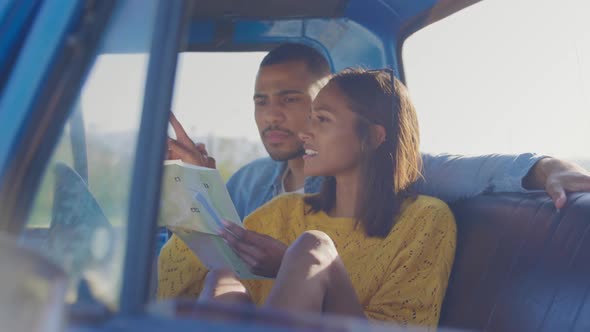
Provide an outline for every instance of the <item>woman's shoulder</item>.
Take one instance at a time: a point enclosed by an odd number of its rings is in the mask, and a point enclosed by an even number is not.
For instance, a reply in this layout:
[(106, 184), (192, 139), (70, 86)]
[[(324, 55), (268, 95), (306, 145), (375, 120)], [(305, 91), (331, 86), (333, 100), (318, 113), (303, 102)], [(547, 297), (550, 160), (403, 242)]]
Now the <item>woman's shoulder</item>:
[(309, 195), (297, 193), (286, 193), (275, 197), (270, 201), (262, 207), (284, 207), (290, 210), (297, 207), (303, 207), (305, 204), (305, 197), (309, 196)]
[(257, 209), (244, 219), (244, 223), (251, 226), (255, 223), (259, 223), (262, 220), (269, 219), (268, 217), (273, 220), (278, 219), (282, 220), (289, 219), (294, 214), (303, 213), (305, 205), (305, 195), (294, 193), (285, 193), (274, 198)]
[(445, 223), (454, 224), (455, 220), (450, 207), (443, 201), (435, 197), (423, 195), (419, 195), (414, 198), (408, 198), (402, 207), (402, 217), (413, 220), (414, 223), (422, 220), (425, 222), (435, 220), (439, 223)]
[(443, 201), (437, 198), (432, 196), (422, 195), (415, 196), (417, 197), (407, 199), (404, 204), (407, 204), (407, 208), (410, 208), (416, 210), (428, 209), (445, 210), (450, 210), (449, 206)]

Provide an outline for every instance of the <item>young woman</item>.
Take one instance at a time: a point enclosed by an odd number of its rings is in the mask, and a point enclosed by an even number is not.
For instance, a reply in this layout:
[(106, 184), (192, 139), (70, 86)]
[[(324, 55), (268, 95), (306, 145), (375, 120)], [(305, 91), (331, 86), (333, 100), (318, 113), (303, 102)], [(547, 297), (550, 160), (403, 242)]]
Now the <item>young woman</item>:
[(287, 194), (276, 198), (251, 214), (243, 221), (246, 230), (228, 225), (229, 231), (222, 234), (227, 243), (247, 262), (255, 273), (276, 278), (272, 280), (239, 280), (229, 271), (207, 271), (181, 240), (174, 236), (162, 250), (159, 263), (159, 297), (198, 296), (202, 299), (230, 302), (253, 302), (267, 307), (304, 312), (331, 313), (415, 325), (436, 326), (450, 273), (455, 251), (456, 229), (451, 210), (441, 201), (431, 197), (414, 195), (407, 189), (420, 175), (419, 133), (415, 110), (403, 85), (387, 70), (370, 71), (350, 70), (334, 76), (320, 92), (314, 101), (307, 130), (299, 134), (305, 146), (304, 173), (308, 176), (326, 176), (321, 192), (315, 195)]

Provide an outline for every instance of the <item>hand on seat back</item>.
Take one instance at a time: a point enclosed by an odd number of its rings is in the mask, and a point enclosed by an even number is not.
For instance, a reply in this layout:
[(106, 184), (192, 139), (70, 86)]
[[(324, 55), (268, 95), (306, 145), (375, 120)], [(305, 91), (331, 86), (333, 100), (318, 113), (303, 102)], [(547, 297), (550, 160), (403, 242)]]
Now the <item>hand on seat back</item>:
[(216, 168), (216, 164), (215, 159), (209, 156), (205, 146), (203, 143), (194, 143), (190, 138), (180, 123), (176, 118), (173, 113), (170, 113), (170, 122), (175, 132), (177, 139), (175, 140), (169, 137), (168, 136), (167, 145), (168, 149), (166, 158), (167, 160), (178, 159), (190, 164), (212, 168)]
[(566, 192), (577, 192), (590, 191), (590, 172), (578, 165), (574, 163), (554, 158), (548, 157), (540, 160), (536, 163), (523, 180), (523, 187), (526, 189), (544, 189), (551, 197), (557, 209), (564, 207), (567, 201)]

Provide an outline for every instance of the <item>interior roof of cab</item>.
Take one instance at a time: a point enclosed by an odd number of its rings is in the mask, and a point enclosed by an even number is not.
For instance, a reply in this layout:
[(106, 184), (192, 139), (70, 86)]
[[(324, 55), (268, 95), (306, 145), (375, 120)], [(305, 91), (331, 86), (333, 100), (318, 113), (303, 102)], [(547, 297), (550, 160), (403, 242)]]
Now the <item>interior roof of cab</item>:
[(191, 15), (193, 19), (229, 19), (233, 18), (271, 20), (306, 18), (335, 18), (347, 16), (347, 8), (353, 7), (365, 7), (369, 11), (381, 6), (403, 21), (407, 21), (411, 18), (420, 20), (424, 26), (430, 24), (482, 0), (414, 0), (410, 1), (404, 0), (320, 0), (251, 0), (247, 1), (237, 0), (219, 0), (215, 1), (203, 0), (193, 0)]
[(348, 0), (299, 0), (295, 1), (285, 0), (251, 0), (247, 1), (235, 0), (219, 0), (215, 1), (201, 0), (195, 0), (193, 3), (193, 9), (192, 16), (195, 18), (235, 18), (275, 19), (320, 17), (324, 18), (331, 17), (343, 17)]
[[(268, 50), (280, 43), (291, 40), (295, 42), (303, 36), (276, 25), (286, 21), (297, 22), (319, 19), (326, 21), (335, 20), (342, 22), (351, 21), (388, 39), (394, 39), (399, 42), (418, 30), (482, 0), (320, 0), (251, 0), (247, 1), (235, 0), (195, 0), (191, 2), (190, 17), (191, 24), (198, 25), (191, 29), (191, 38), (181, 51), (253, 51)], [(272, 38), (261, 38), (255, 41), (240, 39), (236, 42), (236, 30), (247, 31), (247, 35), (255, 34), (264, 35), (265, 28), (253, 27), (251, 23), (258, 24), (264, 23), (268, 31), (280, 31), (280, 35), (272, 35)], [(197, 31), (210, 31), (212, 38), (206, 38), (192, 34)], [(198, 23), (207, 23), (207, 27), (199, 26)]]

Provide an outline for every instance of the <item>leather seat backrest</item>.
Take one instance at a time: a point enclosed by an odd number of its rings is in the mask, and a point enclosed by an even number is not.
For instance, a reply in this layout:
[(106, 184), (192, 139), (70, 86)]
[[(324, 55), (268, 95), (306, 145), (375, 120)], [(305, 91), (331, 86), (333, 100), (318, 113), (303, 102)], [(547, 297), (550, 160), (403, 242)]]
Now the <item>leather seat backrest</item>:
[(544, 194), (500, 194), (484, 195), (452, 204), (457, 222), (458, 232), (456, 257), (440, 320), (440, 326), (493, 331), (590, 331), (590, 193), (568, 195), (568, 205), (558, 213), (549, 197)]

